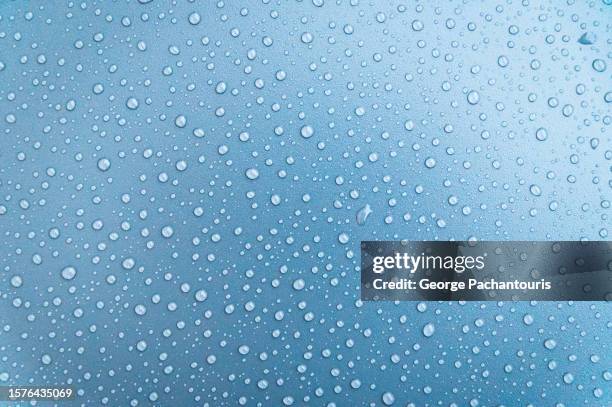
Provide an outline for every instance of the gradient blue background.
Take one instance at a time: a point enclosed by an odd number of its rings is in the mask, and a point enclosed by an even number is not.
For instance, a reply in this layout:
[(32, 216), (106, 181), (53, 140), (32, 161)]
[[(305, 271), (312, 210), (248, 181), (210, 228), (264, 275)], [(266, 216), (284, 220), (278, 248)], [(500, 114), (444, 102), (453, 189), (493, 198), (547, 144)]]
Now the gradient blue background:
[[(78, 398), (60, 405), (105, 406), (283, 406), (612, 406), (611, 307), (605, 303), (363, 303), (359, 301), (359, 241), (364, 240), (439, 240), (476, 238), (487, 240), (609, 240), (611, 188), (612, 8), (608, 1), (447, 1), (439, 2), (339, 0), (269, 1), (2, 1), (0, 9), (0, 385), (72, 385)], [(71, 280), (61, 273), (68, 266), (77, 271)], [(302, 137), (304, 125), (315, 130), (311, 137)]]

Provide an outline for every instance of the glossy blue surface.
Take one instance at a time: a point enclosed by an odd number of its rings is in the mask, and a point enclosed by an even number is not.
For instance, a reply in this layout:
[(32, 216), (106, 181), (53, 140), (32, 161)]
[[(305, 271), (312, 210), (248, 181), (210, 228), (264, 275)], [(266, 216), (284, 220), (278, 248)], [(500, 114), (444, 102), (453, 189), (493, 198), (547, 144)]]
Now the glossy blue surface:
[(359, 299), (359, 241), (364, 240), (439, 240), (475, 238), (489, 240), (608, 240), (610, 227), (612, 88), (612, 5), (607, 1), (330, 1), (2, 1), (0, 14), (0, 385), (71, 385), (79, 392), (76, 400), (57, 405), (108, 406), (302, 406), (612, 406), (611, 307), (605, 303), (362, 303)]

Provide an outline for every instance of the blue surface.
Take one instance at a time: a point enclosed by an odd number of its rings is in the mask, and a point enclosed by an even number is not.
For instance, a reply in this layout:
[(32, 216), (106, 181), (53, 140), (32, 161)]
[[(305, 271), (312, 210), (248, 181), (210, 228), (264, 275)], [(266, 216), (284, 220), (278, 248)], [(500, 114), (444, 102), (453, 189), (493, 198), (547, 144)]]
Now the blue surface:
[(72, 385), (79, 393), (75, 401), (57, 405), (158, 406), (312, 405), (317, 406), (612, 406), (612, 310), (607, 303), (363, 303), (359, 301), (359, 241), (364, 240), (433, 240), (464, 239), (513, 240), (609, 240), (611, 187), (612, 6), (609, 1), (397, 2), (346, 0), (210, 2), (130, 1), (2, 1), (0, 9), (0, 385)]

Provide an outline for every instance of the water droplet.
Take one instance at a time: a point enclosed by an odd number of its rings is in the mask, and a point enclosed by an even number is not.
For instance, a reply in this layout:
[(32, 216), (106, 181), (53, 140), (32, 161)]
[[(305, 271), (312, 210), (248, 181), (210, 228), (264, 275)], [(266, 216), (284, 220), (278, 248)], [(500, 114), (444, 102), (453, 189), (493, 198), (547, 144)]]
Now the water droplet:
[(476, 91), (473, 90), (468, 93), (467, 98), (468, 101), (471, 105), (475, 105), (479, 103), (480, 97), (479, 93)]
[(258, 170), (255, 168), (250, 168), (246, 170), (245, 174), (248, 179), (253, 180), (257, 179), (259, 176), (260, 175)]
[(77, 272), (75, 268), (71, 266), (66, 266), (68, 267), (63, 268), (61, 272), (61, 276), (66, 280), (71, 280), (76, 277)]
[(548, 133), (546, 129), (544, 128), (538, 128), (536, 131), (536, 139), (540, 141), (545, 141), (548, 137)]
[(545, 340), (544, 345), (546, 349), (551, 350), (555, 349), (557, 345), (557, 342), (553, 339), (552, 338), (550, 339)]
[(595, 43), (597, 38), (595, 34), (591, 32), (586, 32), (582, 34), (578, 40), (579, 43), (585, 45), (591, 45)]
[(97, 163), (97, 167), (102, 171), (107, 171), (110, 169), (111, 165), (111, 163), (109, 159), (107, 158), (100, 158)]
[(137, 99), (133, 97), (129, 97), (126, 102), (126, 106), (131, 110), (135, 110), (139, 107), (139, 103)]
[(305, 281), (302, 279), (295, 279), (293, 283), (293, 288), (298, 291), (303, 289), (305, 286)]
[(607, 67), (607, 66), (606, 62), (602, 59), (596, 58), (598, 59), (594, 59), (592, 63), (592, 68), (596, 71), (601, 73), (605, 71)]
[(139, 304), (134, 307), (134, 311), (138, 316), (142, 316), (146, 314), (147, 310), (145, 306), (141, 304)]
[(365, 206), (360, 209), (357, 213), (356, 218), (357, 224), (362, 225), (366, 223), (367, 219), (372, 212), (372, 210), (369, 204), (366, 204)]
[(539, 186), (535, 184), (532, 184), (530, 187), (530, 191), (532, 195), (536, 196), (540, 196), (542, 193), (542, 192)]
[(18, 288), (22, 286), (23, 282), (22, 277), (18, 275), (14, 275), (10, 280), (11, 284), (14, 288)]
[(186, 126), (187, 120), (185, 116), (183, 115), (178, 115), (175, 119), (175, 125), (180, 128), (184, 128)]
[(390, 406), (394, 404), (395, 402), (395, 396), (390, 392), (384, 392), (382, 396), (382, 401), (385, 406)]
[(509, 59), (505, 55), (501, 55), (500, 57), (499, 55), (497, 62), (500, 67), (504, 68), (508, 66), (509, 64)]
[(314, 38), (312, 34), (308, 32), (304, 32), (301, 36), (301, 41), (306, 44), (310, 44), (313, 40)]
[(427, 324), (423, 326), (422, 332), (425, 337), (431, 337), (435, 332), (435, 327), (433, 323), (427, 323)]
[(314, 129), (310, 125), (306, 125), (302, 127), (300, 132), (302, 137), (307, 139), (313, 136), (314, 134)]
[(174, 232), (173, 226), (167, 225), (161, 229), (161, 233), (164, 238), (169, 238), (173, 236)]
[(199, 24), (201, 20), (201, 16), (197, 12), (193, 12), (188, 16), (188, 20), (191, 25), (197, 25)]

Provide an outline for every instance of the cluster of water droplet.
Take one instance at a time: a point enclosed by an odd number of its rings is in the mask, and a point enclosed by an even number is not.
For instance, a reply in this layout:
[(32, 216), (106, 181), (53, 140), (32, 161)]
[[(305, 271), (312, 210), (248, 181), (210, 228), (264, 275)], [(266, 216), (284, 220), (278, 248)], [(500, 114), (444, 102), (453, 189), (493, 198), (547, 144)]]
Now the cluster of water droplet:
[(345, 0), (172, 2), (147, 0), (106, 2), (13, 1), (0, 3), (0, 263), (0, 385), (71, 385), (77, 390), (75, 405), (133, 406), (146, 405), (267, 405), (538, 406), (610, 406), (612, 373), (610, 308), (604, 303), (364, 303), (359, 300), (359, 244), (361, 240), (508, 239), (607, 239), (612, 185), (610, 1), (425, 2)]

